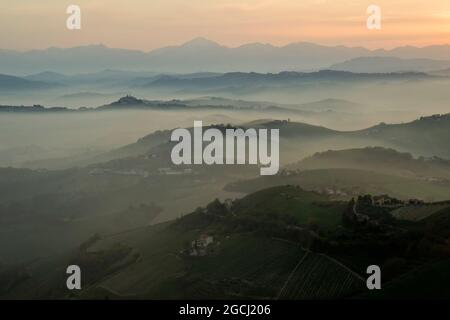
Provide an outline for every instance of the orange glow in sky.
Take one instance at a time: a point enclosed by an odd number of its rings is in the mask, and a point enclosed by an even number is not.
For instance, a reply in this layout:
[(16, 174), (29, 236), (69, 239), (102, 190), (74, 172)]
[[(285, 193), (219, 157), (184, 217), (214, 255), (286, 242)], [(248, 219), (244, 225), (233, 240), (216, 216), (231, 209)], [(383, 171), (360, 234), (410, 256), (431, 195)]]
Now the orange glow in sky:
[[(228, 46), (236, 46), (251, 42), (259, 42), (283, 45), (293, 42), (307, 41), (321, 44), (334, 45), (362, 46), (370, 48), (391, 48), (396, 46), (409, 45), (421, 46), (450, 43), (450, 0), (283, 0), (74, 0), (41, 0), (37, 1), (21, 0), (1, 0), (0, 5), (0, 47), (4, 49), (27, 49), (46, 48), (51, 46), (66, 47), (100, 43), (112, 47), (138, 49), (146, 51), (163, 46), (178, 44), (199, 36), (207, 38)], [(66, 30), (65, 23), (67, 18), (66, 9), (71, 4), (80, 5), (82, 12), (82, 29), (77, 31)], [(380, 5), (382, 12), (382, 29), (378, 31), (366, 29), (366, 8), (372, 4)]]

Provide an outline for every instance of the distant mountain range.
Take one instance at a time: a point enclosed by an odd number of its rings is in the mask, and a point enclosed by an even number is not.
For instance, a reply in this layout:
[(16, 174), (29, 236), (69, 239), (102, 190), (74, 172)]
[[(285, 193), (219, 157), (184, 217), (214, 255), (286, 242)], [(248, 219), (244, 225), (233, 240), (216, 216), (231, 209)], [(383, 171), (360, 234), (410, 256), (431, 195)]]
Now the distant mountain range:
[(57, 48), (53, 47), (43, 50), (35, 50), (24, 52), (8, 50), (0, 50), (0, 73), (21, 75), (41, 72), (47, 70), (66, 73), (95, 72), (107, 69), (119, 69), (140, 71), (189, 73), (206, 71), (221, 72), (241, 71), (246, 72), (276, 72), (289, 70), (317, 70), (360, 57), (393, 57), (405, 59), (421, 59), (448, 60), (450, 56), (450, 45), (437, 45), (420, 48), (408, 46), (387, 50), (383, 49), (371, 50), (362, 47), (326, 46), (304, 42), (294, 43), (279, 47), (268, 44), (256, 43), (247, 44), (233, 48), (227, 47), (203, 38), (197, 38), (181, 45), (165, 47), (148, 52), (134, 50), (110, 48), (102, 45), (92, 45), (69, 48)]

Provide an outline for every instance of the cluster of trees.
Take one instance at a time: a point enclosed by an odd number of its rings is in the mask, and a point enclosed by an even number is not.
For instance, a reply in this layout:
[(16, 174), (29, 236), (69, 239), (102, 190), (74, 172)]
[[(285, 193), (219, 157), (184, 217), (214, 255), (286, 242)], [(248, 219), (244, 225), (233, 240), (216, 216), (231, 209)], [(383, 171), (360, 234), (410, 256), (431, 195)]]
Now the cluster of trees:
[(225, 234), (247, 232), (252, 232), (259, 236), (266, 237), (275, 237), (297, 242), (306, 247), (311, 247), (315, 239), (318, 238), (316, 231), (317, 226), (310, 226), (300, 225), (294, 216), (287, 214), (278, 213), (268, 208), (267, 211), (247, 212), (239, 207), (233, 202), (222, 202), (216, 199), (204, 208), (199, 208), (194, 212), (179, 219), (174, 225), (183, 228), (208, 230), (206, 231), (217, 234)]

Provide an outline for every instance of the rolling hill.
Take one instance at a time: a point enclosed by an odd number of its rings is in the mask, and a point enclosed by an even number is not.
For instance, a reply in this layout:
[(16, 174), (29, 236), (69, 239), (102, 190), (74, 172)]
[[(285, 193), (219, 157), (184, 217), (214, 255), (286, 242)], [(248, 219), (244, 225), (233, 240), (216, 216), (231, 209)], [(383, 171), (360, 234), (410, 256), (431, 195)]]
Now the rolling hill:
[(408, 123), (400, 124), (382, 124), (353, 133), (359, 136), (364, 136), (368, 138), (384, 142), (384, 145), (389, 145), (398, 150), (412, 153), (421, 156), (436, 156), (446, 158), (450, 158), (450, 152), (448, 138), (448, 133), (450, 121), (450, 114), (437, 115), (422, 117), (419, 119)]
[(295, 164), (288, 166), (289, 169), (311, 170), (315, 169), (338, 168), (356, 169), (373, 171), (392, 175), (421, 178), (425, 179), (427, 178), (431, 181), (442, 181), (450, 178), (450, 160), (435, 158), (414, 158), (410, 153), (401, 153), (393, 149), (388, 149), (380, 147), (368, 147), (367, 148), (340, 150), (331, 150), (314, 154), (313, 156), (306, 158)]
[[(413, 296), (419, 298), (449, 294), (447, 286), (437, 286), (436, 280), (449, 278), (441, 272), (430, 273), (431, 270), (442, 270), (448, 263), (448, 253), (441, 241), (448, 236), (448, 214), (442, 213), (434, 214), (423, 222), (406, 222), (394, 219), (377, 220), (376, 225), (369, 222), (385, 214), (387, 208), (358, 206), (359, 210), (371, 210), (370, 221), (351, 224), (343, 219), (351, 203), (331, 201), (327, 196), (307, 192), (293, 185), (266, 189), (237, 200), (221, 202), (217, 199), (174, 221), (156, 225), (130, 229), (115, 233), (103, 232), (87, 238), (71, 251), (14, 267), (7, 266), (0, 269), (0, 296), (19, 298), (126, 299), (270, 299), (294, 300), (315, 299), (374, 298), (380, 295), (395, 299)], [(69, 294), (64, 287), (64, 269), (67, 264), (78, 264), (84, 272), (83, 290)], [(368, 292), (365, 283), (365, 269), (369, 263), (382, 266), (384, 291)], [(322, 210), (329, 217), (312, 222), (303, 218), (315, 210)], [(411, 276), (420, 274), (418, 289)], [(431, 238), (429, 231), (438, 226), (438, 232)], [(60, 272), (46, 272), (50, 269)]]
[[(307, 212), (312, 208), (325, 211), (327, 206), (322, 207), (317, 201), (327, 201), (326, 197), (289, 187), (269, 189), (264, 196), (256, 194), (238, 201), (233, 207), (231, 217), (223, 205), (216, 200), (204, 208), (175, 221), (150, 227), (144, 227), (117, 233), (103, 233), (82, 243), (79, 249), (66, 254), (25, 266), (23, 270), (28, 270), (32, 276), (12, 284), (7, 291), (9, 295), (31, 297), (44, 294), (56, 297), (64, 293), (59, 288), (60, 277), (56, 277), (39, 286), (41, 290), (26, 290), (47, 277), (41, 270), (50, 264), (54, 266), (69, 260), (80, 265), (88, 277), (85, 282), (84, 289), (80, 294), (80, 298), (118, 297), (163, 298), (209, 299), (228, 298), (277, 298), (282, 291), (284, 298), (339, 298), (360, 290), (362, 283), (359, 278), (335, 262), (304, 249), (294, 242), (271, 238), (248, 232), (278, 222), (279, 227), (266, 230), (274, 235), (288, 225), (310, 222), (302, 218), (297, 212)], [(318, 288), (291, 288), (290, 273), (302, 274), (302, 270), (309, 270), (316, 259), (327, 263), (321, 266), (321, 273), (307, 277), (311, 283), (319, 282), (322, 276), (331, 272), (343, 275)], [(204, 232), (214, 234), (214, 240), (206, 256), (195, 257), (188, 253), (190, 241), (199, 237)], [(246, 204), (272, 198), (287, 198), (285, 206), (276, 212), (269, 210), (270, 215), (262, 216), (263, 203), (256, 211)], [(331, 204), (330, 218), (317, 223), (330, 226), (327, 220), (338, 221), (343, 208), (341, 204)], [(311, 237), (316, 237), (313, 232), (292, 229), (292, 233), (304, 234), (306, 241)], [(1, 286), (6, 271), (0, 273), (0, 295), (5, 294), (5, 288)], [(298, 263), (306, 258), (308, 262), (299, 269)], [(228, 216), (221, 222), (223, 213)], [(253, 258), (247, 259), (250, 251)], [(286, 213), (287, 207), (292, 212)]]
[[(450, 114), (445, 114), (419, 118), (413, 122), (398, 124), (382, 124), (362, 130), (352, 131), (338, 131), (319, 126), (285, 120), (259, 120), (239, 125), (240, 128), (273, 129), (280, 129), (281, 164), (287, 165), (298, 161), (315, 153), (327, 150), (341, 150), (370, 147), (380, 147), (393, 149), (403, 153), (409, 153), (414, 157), (424, 157), (424, 159), (413, 161), (410, 156), (398, 154), (381, 149), (368, 149), (362, 152), (368, 153), (366, 158), (370, 156), (369, 152), (373, 151), (373, 156), (395, 157), (389, 161), (397, 161), (397, 166), (391, 170), (405, 171), (407, 168), (400, 168), (398, 162), (403, 161), (414, 162), (416, 166), (410, 170), (417, 170), (420, 166), (424, 176), (439, 178), (447, 170), (446, 160), (440, 160), (450, 158), (450, 150), (448, 146), (448, 139), (450, 124)], [(61, 159), (62, 162), (66, 162), (65, 168), (75, 165), (86, 165), (114, 159), (137, 156), (149, 152), (151, 148), (169, 140), (170, 130), (155, 134), (151, 134), (135, 143), (101, 155), (89, 156), (71, 159)], [(99, 111), (133, 108), (136, 102), (138, 108), (163, 109), (167, 108), (171, 110), (188, 109), (208, 109), (208, 106), (194, 106), (179, 100), (166, 102), (148, 101), (129, 97), (107, 106), (100, 107)], [(248, 110), (244, 108), (214, 105), (210, 108), (227, 108), (239, 112)], [(443, 167), (432, 174), (432, 172), (426, 173), (426, 167), (430, 165)], [(361, 168), (362, 164), (357, 164), (355, 159), (347, 165), (341, 164), (344, 168), (352, 167)], [(48, 163), (63, 168), (62, 163), (58, 165), (58, 159), (52, 159)], [(40, 161), (36, 166), (45, 167), (45, 161)], [(74, 111), (67, 109), (55, 109), (59, 111)], [(372, 163), (371, 171), (376, 164)], [(9, 110), (14, 107), (9, 107), (4, 110)], [(136, 151), (128, 152), (131, 148)], [(340, 156), (336, 152), (333, 156)], [(49, 111), (54, 109), (43, 109)], [(92, 111), (91, 109), (81, 111)], [(353, 150), (356, 156), (357, 151)]]
[(417, 198), (433, 202), (447, 200), (450, 189), (450, 185), (448, 181), (443, 183), (427, 181), (420, 179), (397, 176), (379, 173), (372, 171), (352, 169), (315, 169), (295, 173), (283, 172), (278, 176), (259, 177), (251, 179), (244, 179), (228, 184), (225, 189), (231, 192), (249, 193), (275, 186), (292, 185), (296, 185), (308, 190), (314, 191), (331, 196), (335, 199), (348, 199), (363, 194), (372, 194), (376, 195), (389, 194), (397, 198), (404, 199)]

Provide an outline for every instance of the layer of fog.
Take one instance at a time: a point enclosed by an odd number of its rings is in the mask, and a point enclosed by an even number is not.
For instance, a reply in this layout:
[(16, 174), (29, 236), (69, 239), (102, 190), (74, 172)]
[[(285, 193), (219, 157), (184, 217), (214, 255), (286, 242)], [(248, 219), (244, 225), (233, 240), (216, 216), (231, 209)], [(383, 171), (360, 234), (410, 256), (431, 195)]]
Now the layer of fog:
[(408, 122), (427, 115), (450, 112), (450, 99), (449, 80), (355, 83), (330, 83), (300, 87), (241, 88), (237, 90), (204, 91), (170, 90), (125, 90), (93, 88), (93, 92), (77, 91), (81, 88), (69, 88), (47, 91), (37, 91), (20, 94), (7, 94), (0, 97), (0, 105), (28, 105), (63, 106), (71, 108), (86, 107), (94, 107), (115, 101), (126, 92), (143, 99), (153, 100), (190, 99), (205, 96), (213, 96), (252, 101), (268, 101), (279, 104), (283, 107), (300, 110), (308, 103), (332, 98), (344, 100), (358, 107), (337, 110), (329, 109), (315, 110), (309, 109), (302, 113), (231, 110), (220, 109), (207, 111), (192, 110), (188, 111), (141, 111), (133, 110), (121, 111), (70, 113), (14, 114), (0, 113), (0, 166), (22, 166), (27, 162), (42, 159), (61, 158), (83, 154), (101, 152), (134, 142), (138, 139), (157, 130), (192, 126), (194, 120), (203, 120), (205, 124), (233, 123), (238, 124), (259, 119), (288, 119), (343, 131), (363, 129), (377, 124), (381, 122), (396, 123)]

